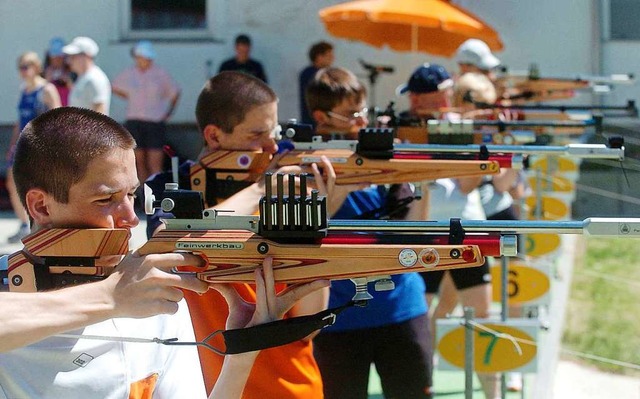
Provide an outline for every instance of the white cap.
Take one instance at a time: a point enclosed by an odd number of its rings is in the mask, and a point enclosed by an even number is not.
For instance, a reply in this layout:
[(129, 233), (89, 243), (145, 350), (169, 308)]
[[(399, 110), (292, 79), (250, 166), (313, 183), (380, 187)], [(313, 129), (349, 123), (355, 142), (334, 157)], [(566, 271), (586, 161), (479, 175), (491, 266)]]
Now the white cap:
[(486, 43), (477, 39), (469, 39), (462, 44), (457, 50), (455, 58), (456, 62), (460, 64), (470, 64), (475, 66), (482, 70), (490, 70), (500, 65), (500, 60), (494, 56)]
[(99, 48), (95, 41), (90, 38), (86, 37), (77, 37), (73, 39), (71, 43), (63, 47), (63, 52), (68, 55), (86, 54), (88, 56), (93, 58), (98, 54)]

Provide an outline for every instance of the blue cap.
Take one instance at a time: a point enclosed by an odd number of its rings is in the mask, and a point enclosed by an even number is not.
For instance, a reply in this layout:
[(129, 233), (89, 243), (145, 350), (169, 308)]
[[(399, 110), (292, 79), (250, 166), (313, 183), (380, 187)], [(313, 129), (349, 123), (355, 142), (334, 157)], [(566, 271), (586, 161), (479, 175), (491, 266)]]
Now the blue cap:
[(151, 42), (147, 40), (142, 40), (137, 43), (134, 47), (132, 51), (133, 55), (142, 57), (151, 60), (155, 59), (156, 55)]
[(63, 50), (64, 45), (65, 47), (65, 42), (62, 38), (58, 37), (55, 37), (50, 40), (49, 45), (48, 52), (49, 56), (56, 57), (62, 56), (64, 55)]
[(453, 86), (453, 81), (444, 67), (434, 64), (425, 63), (416, 69), (411, 76), (407, 84), (401, 85), (398, 89), (399, 93), (403, 94), (409, 91), (415, 93), (429, 93), (439, 91)]

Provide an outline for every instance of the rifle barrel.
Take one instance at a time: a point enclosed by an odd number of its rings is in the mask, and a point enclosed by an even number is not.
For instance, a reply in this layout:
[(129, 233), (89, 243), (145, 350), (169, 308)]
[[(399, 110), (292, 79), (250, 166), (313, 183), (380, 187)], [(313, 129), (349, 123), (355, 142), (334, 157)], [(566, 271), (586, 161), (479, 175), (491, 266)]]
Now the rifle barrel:
[[(640, 237), (640, 218), (588, 218), (582, 221), (508, 221), (462, 220), (461, 225), (465, 231), (485, 233), (497, 232), (504, 234), (547, 233), (566, 234), (581, 234), (599, 236)], [(341, 231), (360, 231), (365, 232), (369, 231), (386, 232), (421, 232), (425, 233), (448, 232), (451, 226), (449, 221), (386, 221), (330, 220), (328, 226), (330, 230)]]
[(627, 112), (631, 115), (638, 115), (638, 110), (635, 103), (635, 100), (628, 100), (627, 104), (622, 106), (594, 105), (573, 105), (551, 104), (512, 104), (508, 105), (500, 104), (493, 104), (478, 102), (474, 102), (474, 105), (479, 108), (490, 109), (507, 109), (530, 110), (552, 110), (561, 112), (570, 111), (593, 111), (597, 112), (606, 111), (623, 111)]
[[(640, 218), (588, 218), (581, 221), (545, 221), (461, 220), (461, 226), (468, 233), (498, 233), (506, 235), (534, 233), (579, 234), (598, 236), (640, 237)], [(328, 221), (328, 230), (335, 232), (345, 231), (354, 232), (374, 232), (421, 233), (448, 233), (451, 228), (450, 220), (436, 221), (400, 221), (378, 220), (347, 220), (333, 219)], [(258, 216), (221, 216), (213, 218), (196, 220), (190, 219), (164, 219), (168, 229), (177, 230), (217, 230), (226, 229), (258, 232)]]
[(624, 147), (620, 148), (610, 148), (603, 144), (572, 144), (564, 146), (547, 146), (525, 145), (476, 145), (472, 144), (464, 145), (425, 144), (396, 144), (393, 149), (400, 152), (415, 153), (477, 153), (481, 151), (485, 148), (490, 153), (503, 153), (526, 154), (549, 155), (565, 155), (582, 158), (607, 159), (624, 160)]
[(471, 120), (451, 121), (445, 121), (433, 120), (427, 121), (427, 126), (429, 127), (452, 126), (463, 125), (470, 128), (487, 126), (492, 127), (509, 128), (527, 128), (544, 127), (567, 128), (582, 128), (596, 125), (597, 121), (593, 118), (582, 121), (547, 120), (517, 120), (511, 121), (489, 120)]

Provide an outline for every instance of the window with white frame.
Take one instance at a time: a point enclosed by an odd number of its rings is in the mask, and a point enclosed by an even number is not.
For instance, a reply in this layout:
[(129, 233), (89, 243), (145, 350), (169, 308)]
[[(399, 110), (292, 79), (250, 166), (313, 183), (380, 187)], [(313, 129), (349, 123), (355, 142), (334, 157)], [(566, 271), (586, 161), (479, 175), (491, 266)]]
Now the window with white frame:
[(123, 39), (165, 39), (169, 40), (200, 39), (214, 39), (213, 0), (121, 0), (121, 27)]

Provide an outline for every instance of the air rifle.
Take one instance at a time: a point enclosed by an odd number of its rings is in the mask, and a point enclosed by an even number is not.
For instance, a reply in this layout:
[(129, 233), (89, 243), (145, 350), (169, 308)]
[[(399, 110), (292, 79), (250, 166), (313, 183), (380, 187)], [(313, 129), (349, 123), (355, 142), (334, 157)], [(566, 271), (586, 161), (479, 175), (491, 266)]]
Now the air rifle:
[[(476, 143), (485, 142), (488, 135), (492, 143), (512, 143), (517, 142), (524, 143), (534, 141), (537, 134), (582, 134), (587, 127), (594, 127), (598, 133), (602, 128), (602, 115), (594, 115), (589, 119), (571, 120), (567, 114), (547, 114), (537, 113), (535, 118), (529, 118), (526, 113), (517, 115), (525, 119), (511, 120), (489, 119), (485, 120), (464, 118), (457, 120), (446, 120), (400, 116), (396, 112), (392, 101), (386, 109), (375, 117), (385, 125), (396, 129), (396, 137), (400, 140), (418, 144), (437, 143), (444, 139), (450, 144), (455, 144), (458, 139), (454, 136), (444, 137), (444, 135), (456, 134), (461, 135), (475, 135), (471, 138), (461, 136), (459, 140), (467, 143), (471, 141)], [(490, 108), (500, 109), (501, 107), (483, 103), (473, 103)], [(473, 102), (469, 97), (468, 101)]]
[[(417, 144), (426, 143), (442, 139), (433, 135), (476, 135), (479, 139), (483, 136), (495, 136), (492, 141), (529, 141), (529, 136), (535, 137), (536, 133), (569, 134), (581, 134), (588, 127), (594, 127), (598, 133), (602, 126), (602, 117), (596, 115), (591, 119), (580, 121), (552, 120), (517, 120), (511, 121), (463, 119), (458, 121), (428, 120), (422, 125), (397, 126), (397, 137), (402, 140)], [(520, 136), (526, 136), (520, 140)]]
[[(511, 161), (503, 156), (493, 159), (462, 159), (448, 158), (432, 159), (418, 155), (399, 155), (394, 146), (394, 129), (361, 129), (357, 140), (335, 140), (323, 141), (322, 138), (297, 126), (296, 128), (286, 128), (282, 137), (289, 140), (279, 142), (280, 147), (288, 146), (290, 150), (279, 157), (277, 167), (293, 165), (308, 165), (321, 162), (321, 156), (326, 156), (331, 162), (336, 172), (336, 184), (340, 185), (361, 183), (386, 184), (416, 182), (446, 178), (491, 175), (499, 172), (500, 167), (510, 167)], [(256, 182), (263, 176), (272, 160), (272, 155), (264, 152), (250, 151), (233, 151), (219, 150), (207, 155), (190, 169), (190, 188), (206, 194), (206, 204), (216, 204), (216, 198), (225, 198)]]
[[(284, 175), (278, 174), (275, 196), (269, 189), (261, 200), (259, 216), (226, 215), (223, 211), (205, 209), (200, 192), (179, 189), (173, 184), (168, 187), (161, 200), (157, 201), (150, 195), (146, 198), (146, 211), (151, 213), (156, 206), (174, 214), (175, 219), (165, 219), (166, 229), (158, 232), (138, 250), (142, 254), (188, 251), (200, 255), (207, 261), (203, 268), (179, 268), (175, 272), (194, 273), (202, 280), (212, 282), (253, 282), (253, 270), (261, 265), (265, 256), (272, 256), (276, 282), (296, 283), (319, 279), (352, 279), (357, 287), (355, 301), (370, 298), (366, 284), (375, 280), (378, 289), (391, 289), (389, 275), (410, 272), (440, 270), (480, 266), (486, 256), (515, 256), (517, 251), (516, 234), (545, 232), (615, 236), (640, 236), (640, 219), (605, 219), (591, 218), (581, 222), (515, 221), (398, 221), (326, 220), (326, 199), (314, 191), (307, 195), (304, 175), (300, 177), (300, 190), (297, 195), (293, 175), (289, 175), (288, 183), (285, 188)], [(36, 232), (24, 239), (25, 249), (9, 257), (8, 277), (11, 291), (31, 292), (105, 278), (111, 269), (97, 266), (99, 256), (125, 254), (128, 232), (124, 229), (49, 229)]]
[[(294, 175), (290, 175), (286, 188), (283, 175), (278, 173), (276, 194), (271, 193), (271, 174), (267, 174), (267, 194), (261, 199), (259, 216), (245, 216), (225, 215), (223, 211), (205, 210), (201, 192), (181, 190), (172, 182), (161, 201), (155, 201), (150, 191), (146, 193), (146, 212), (158, 207), (175, 215), (177, 219), (165, 219), (166, 229), (158, 232), (138, 250), (141, 255), (185, 250), (200, 255), (206, 260), (206, 267), (181, 269), (175, 272), (194, 272), (205, 281), (232, 282), (253, 281), (252, 270), (261, 265), (265, 256), (273, 257), (275, 278), (277, 282), (298, 283), (322, 278), (335, 279), (353, 279), (357, 287), (357, 300), (370, 298), (366, 288), (369, 281), (377, 281), (378, 287), (389, 289), (391, 274), (478, 266), (484, 263), (484, 257), (515, 253), (516, 241), (514, 236), (490, 236), (464, 237), (454, 223), (448, 234), (413, 234), (405, 229), (399, 233), (371, 234), (358, 232), (357, 228), (335, 234), (328, 225), (326, 199), (313, 190), (307, 195), (306, 175), (300, 176), (300, 190), (297, 195)], [(127, 229), (47, 229), (30, 235), (24, 239), (25, 248), (9, 257), (8, 277), (11, 291), (31, 292), (98, 280), (106, 277), (111, 269), (96, 266), (101, 256), (125, 255), (128, 236)]]
[(592, 105), (543, 104), (515, 104), (511, 105), (497, 104), (491, 104), (471, 101), (476, 108), (487, 109), (505, 109), (531, 111), (556, 111), (562, 113), (575, 111), (596, 113), (601, 116), (616, 117), (630, 117), (634, 118), (638, 117), (638, 109), (634, 100), (628, 100), (626, 105), (618, 106)]
[(540, 77), (537, 67), (533, 67), (528, 73), (505, 73), (499, 76), (496, 81), (496, 86), (504, 90), (503, 99), (509, 101), (517, 101), (534, 102), (572, 98), (577, 90), (592, 90), (595, 92), (608, 92), (614, 84), (631, 84), (635, 82), (634, 74), (615, 74), (608, 76), (584, 76), (578, 75), (574, 77), (562, 78), (564, 77)]
[(459, 157), (472, 156), (476, 156), (481, 159), (486, 156), (504, 154), (536, 155), (566, 156), (570, 157), (588, 159), (607, 159), (623, 161), (625, 148), (623, 138), (621, 137), (610, 137), (608, 146), (604, 144), (570, 144), (562, 146), (518, 145), (478, 145), (474, 144), (458, 145), (430, 144), (431, 145), (402, 144), (396, 145), (396, 149), (401, 153), (412, 154), (410, 153), (429, 154), (435, 159), (446, 154), (455, 154)]

